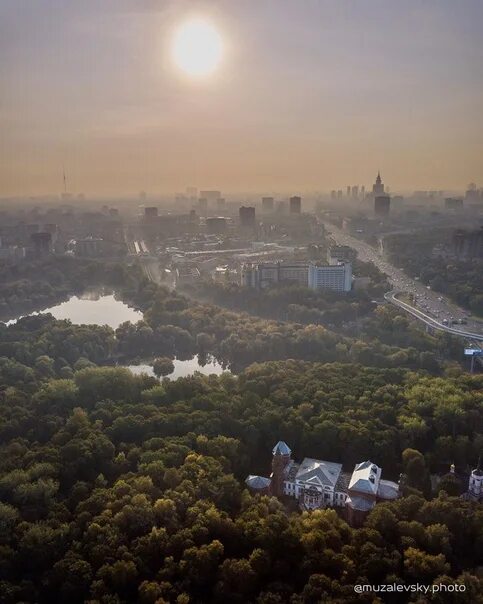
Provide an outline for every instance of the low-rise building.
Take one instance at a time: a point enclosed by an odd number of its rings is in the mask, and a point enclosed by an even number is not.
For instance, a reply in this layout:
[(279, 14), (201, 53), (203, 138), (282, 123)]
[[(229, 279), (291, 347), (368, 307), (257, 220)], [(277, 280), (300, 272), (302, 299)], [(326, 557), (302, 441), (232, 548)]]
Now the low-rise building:
[(92, 237), (86, 237), (88, 238), (80, 239), (76, 240), (75, 247), (75, 253), (77, 256), (88, 257), (96, 257), (102, 254), (104, 249), (104, 243), (102, 238)]
[(200, 271), (195, 267), (187, 265), (178, 265), (175, 270), (174, 273), (175, 282), (177, 286), (197, 282), (200, 278)]
[(308, 283), (308, 264), (303, 262), (267, 262), (256, 264), (246, 264), (242, 266), (241, 275), (241, 284), (245, 286), (261, 289), (265, 288), (273, 284), (284, 282), (289, 282), (299, 284), (306, 287)]

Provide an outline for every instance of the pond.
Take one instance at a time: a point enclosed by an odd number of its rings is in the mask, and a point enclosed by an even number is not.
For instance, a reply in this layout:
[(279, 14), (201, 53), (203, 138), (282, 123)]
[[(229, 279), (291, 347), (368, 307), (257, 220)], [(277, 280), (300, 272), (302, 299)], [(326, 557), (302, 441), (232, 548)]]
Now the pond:
[[(94, 290), (86, 292), (80, 296), (72, 296), (69, 300), (38, 312), (31, 313), (27, 316), (49, 313), (59, 320), (67, 319), (76, 325), (86, 324), (107, 325), (114, 329), (124, 322), (128, 321), (135, 323), (143, 319), (143, 314), (121, 301), (116, 299), (112, 293), (106, 293), (102, 290)], [(221, 375), (224, 370), (220, 363), (211, 358), (201, 364), (200, 359), (196, 356), (188, 360), (173, 359), (174, 371), (168, 377), (174, 379), (191, 375), (196, 371), (206, 375), (214, 374)], [(146, 360), (143, 364), (133, 365), (124, 365), (135, 374), (145, 373), (156, 378), (152, 367)], [(6, 322), (7, 326), (14, 324), (21, 316)]]
[[(189, 360), (185, 360), (173, 359), (174, 368), (174, 372), (165, 377), (171, 379), (175, 379), (181, 377), (186, 377), (192, 375), (196, 370), (204, 375), (209, 375), (213, 374), (220, 375), (225, 371), (221, 365), (217, 361), (213, 359), (204, 364), (200, 364), (199, 358), (196, 356)], [(140, 364), (138, 365), (125, 365), (130, 371), (136, 375), (144, 373), (156, 378), (152, 366), (148, 364)]]
[[(67, 301), (41, 311), (42, 314), (49, 313), (59, 320), (68, 319), (74, 324), (88, 324), (107, 325), (114, 329), (124, 322), (128, 321), (135, 323), (143, 319), (143, 314), (117, 299), (111, 294), (106, 295), (97, 291), (91, 291), (79, 296), (73, 296)], [(21, 316), (6, 322), (7, 325), (14, 324)], [(34, 312), (29, 315), (41, 314), (39, 312)]]

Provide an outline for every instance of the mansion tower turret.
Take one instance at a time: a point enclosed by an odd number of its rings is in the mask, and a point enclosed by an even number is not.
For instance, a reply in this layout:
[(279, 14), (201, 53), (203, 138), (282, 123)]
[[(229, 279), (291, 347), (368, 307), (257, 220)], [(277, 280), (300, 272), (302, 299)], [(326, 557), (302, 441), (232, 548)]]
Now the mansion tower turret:
[(285, 442), (279, 441), (275, 446), (272, 452), (273, 456), (272, 462), (271, 491), (272, 495), (279, 497), (284, 493), (284, 474), (286, 466), (289, 464), (290, 460), (291, 450)]

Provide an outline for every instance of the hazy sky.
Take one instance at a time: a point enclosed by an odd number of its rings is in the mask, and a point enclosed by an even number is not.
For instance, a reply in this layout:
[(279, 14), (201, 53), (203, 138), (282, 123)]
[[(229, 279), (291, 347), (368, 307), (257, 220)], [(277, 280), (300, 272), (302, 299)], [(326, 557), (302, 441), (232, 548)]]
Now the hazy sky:
[[(378, 167), (391, 190), (420, 188), (461, 189), (471, 180), (483, 185), (483, 4), (482, 0), (233, 0), (201, 2), (176, 0), (0, 0), (0, 195), (58, 193), (62, 185), (62, 163), (66, 168), (70, 190), (107, 195), (182, 191), (188, 185), (232, 191), (302, 191), (341, 188), (348, 184), (372, 184)], [(209, 18), (222, 34), (225, 50), (222, 65), (215, 75), (196, 81), (185, 77), (172, 65), (169, 42), (177, 26), (194, 15)]]

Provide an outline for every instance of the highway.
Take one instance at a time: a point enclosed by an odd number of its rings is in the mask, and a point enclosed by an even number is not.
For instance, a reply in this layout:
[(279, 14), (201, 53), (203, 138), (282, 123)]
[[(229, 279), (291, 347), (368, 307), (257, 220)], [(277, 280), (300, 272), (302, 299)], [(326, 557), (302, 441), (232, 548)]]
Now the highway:
[(408, 304), (398, 299), (397, 296), (398, 292), (390, 291), (385, 294), (384, 298), (388, 301), (401, 308), (429, 326), (434, 329), (444, 331), (476, 341), (483, 342), (483, 335), (481, 334), (465, 331), (444, 325), (428, 315)]
[[(399, 307), (426, 324), (439, 330), (463, 337), (483, 342), (483, 323), (471, 317), (468, 311), (456, 305), (441, 294), (433, 291), (420, 282), (409, 277), (404, 271), (393, 266), (376, 250), (368, 244), (350, 235), (330, 223), (325, 223), (326, 229), (337, 244), (349, 246), (357, 251), (359, 260), (373, 263), (385, 274), (393, 290), (385, 295), (386, 300)], [(416, 300), (414, 306), (408, 304), (398, 298), (394, 295), (409, 294)], [(453, 325), (444, 325), (442, 321), (453, 322)], [(458, 325), (461, 320), (464, 324)]]

